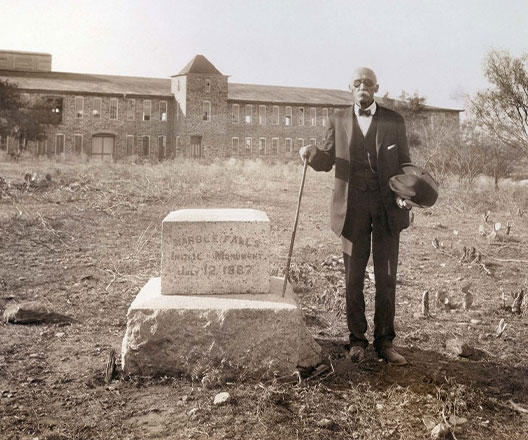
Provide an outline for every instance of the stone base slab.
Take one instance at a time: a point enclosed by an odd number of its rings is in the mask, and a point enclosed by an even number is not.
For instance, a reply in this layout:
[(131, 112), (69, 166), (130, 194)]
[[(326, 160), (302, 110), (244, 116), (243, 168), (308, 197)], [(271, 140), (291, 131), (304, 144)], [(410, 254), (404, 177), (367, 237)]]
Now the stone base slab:
[(270, 277), (270, 294), (245, 294), (185, 296), (161, 295), (161, 278), (152, 278), (141, 290), (129, 308), (127, 316), (127, 327), (122, 346), (122, 366), (126, 374), (153, 376), (160, 375), (188, 375), (201, 378), (214, 370), (239, 375), (256, 376), (293, 373), (298, 367), (316, 366), (320, 361), (321, 348), (313, 339), (305, 325), (302, 314), (290, 285), (282, 298), (282, 278)]

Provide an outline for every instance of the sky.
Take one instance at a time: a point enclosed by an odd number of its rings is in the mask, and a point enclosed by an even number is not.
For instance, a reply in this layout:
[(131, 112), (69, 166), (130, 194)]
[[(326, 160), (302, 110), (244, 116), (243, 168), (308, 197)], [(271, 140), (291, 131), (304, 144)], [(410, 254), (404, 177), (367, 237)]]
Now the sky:
[(60, 71), (155, 77), (168, 77), (179, 72), (196, 54), (203, 54), (224, 74), (230, 76), (230, 82), (338, 89), (347, 90), (352, 71), (360, 65), (375, 69), (380, 87), (379, 94), (397, 97), (404, 91), (425, 96), (428, 104), (453, 108), (464, 108), (464, 97), (488, 86), (483, 71), (483, 60), (490, 49), (506, 50), (516, 57), (528, 52), (528, 0), (274, 0), (89, 0), (0, 0), (0, 50), (19, 50), (52, 53), (53, 70)]

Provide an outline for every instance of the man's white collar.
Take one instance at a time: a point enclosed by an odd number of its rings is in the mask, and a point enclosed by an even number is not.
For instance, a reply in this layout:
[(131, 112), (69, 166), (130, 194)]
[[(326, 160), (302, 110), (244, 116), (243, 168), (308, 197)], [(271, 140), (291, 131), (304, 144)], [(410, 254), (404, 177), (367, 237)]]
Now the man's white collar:
[[(364, 110), (370, 110), (372, 116), (373, 115), (374, 115), (377, 109), (377, 106), (375, 101), (373, 101), (373, 103), (368, 107)], [(356, 104), (354, 104), (354, 112), (356, 116), (359, 116), (359, 109), (360, 107)]]

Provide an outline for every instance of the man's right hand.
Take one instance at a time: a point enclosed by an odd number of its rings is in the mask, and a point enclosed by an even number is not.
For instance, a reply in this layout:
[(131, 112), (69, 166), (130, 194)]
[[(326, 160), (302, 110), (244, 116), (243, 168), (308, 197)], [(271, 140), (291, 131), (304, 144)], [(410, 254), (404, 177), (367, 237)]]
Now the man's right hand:
[(309, 163), (314, 156), (315, 156), (316, 152), (317, 149), (315, 145), (308, 145), (301, 148), (300, 147), (299, 154), (300, 156), (302, 161), (304, 162), (305, 160)]

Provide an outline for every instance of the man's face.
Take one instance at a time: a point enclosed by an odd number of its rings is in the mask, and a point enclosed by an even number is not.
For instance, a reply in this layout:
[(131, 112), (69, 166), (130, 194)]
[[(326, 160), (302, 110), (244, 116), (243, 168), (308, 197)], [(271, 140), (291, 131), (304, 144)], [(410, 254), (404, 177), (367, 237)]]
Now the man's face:
[(379, 89), (376, 76), (373, 70), (363, 67), (357, 69), (354, 71), (350, 85), (350, 89), (353, 94), (355, 102), (358, 105), (362, 108), (366, 108), (373, 102), (375, 93), (377, 93)]

